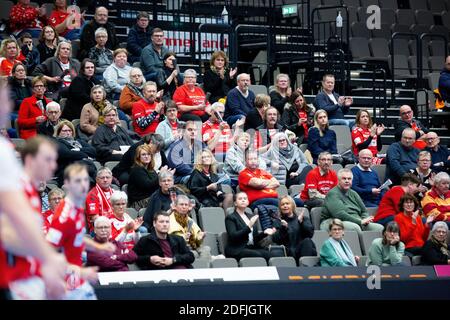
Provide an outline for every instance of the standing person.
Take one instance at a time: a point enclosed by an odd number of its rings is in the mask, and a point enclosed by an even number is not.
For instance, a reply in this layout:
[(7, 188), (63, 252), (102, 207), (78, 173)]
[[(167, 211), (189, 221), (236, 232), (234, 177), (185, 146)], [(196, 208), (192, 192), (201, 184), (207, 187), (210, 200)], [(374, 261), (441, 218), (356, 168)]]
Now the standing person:
[(210, 64), (210, 68), (206, 70), (203, 76), (204, 88), (205, 92), (210, 93), (211, 95), (208, 101), (212, 104), (222, 99), (226, 98), (227, 94), (232, 88), (236, 86), (235, 76), (237, 72), (237, 68), (229, 68), (229, 60), (224, 51), (216, 51), (211, 55)]
[(135, 23), (129, 30), (127, 40), (127, 49), (130, 54), (130, 62), (136, 62), (140, 59), (142, 52), (143, 48), (150, 44), (153, 27), (149, 26), (149, 22), (150, 18), (148, 13), (144, 11), (140, 11), (137, 15), (136, 25)]
[(157, 100), (161, 97), (158, 96), (157, 87), (156, 83), (149, 81), (143, 85), (143, 98), (132, 105), (132, 111), (133, 127), (135, 132), (142, 137), (143, 136), (155, 132), (158, 125), (164, 118), (164, 102)]
[(37, 46), (37, 50), (39, 51), (40, 63), (42, 63), (48, 59), (55, 56), (56, 50), (58, 43), (58, 34), (54, 27), (48, 25), (43, 28), (41, 33), (39, 37), (39, 43)]
[(164, 44), (164, 31), (159, 28), (153, 28), (151, 36), (151, 43), (143, 48), (140, 57), (140, 66), (146, 80), (156, 81), (157, 74), (162, 70), (163, 64), (163, 58), (166, 54), (168, 52), (168, 48)]
[(316, 109), (312, 105), (308, 105), (302, 93), (298, 91), (294, 91), (291, 95), (289, 101), (284, 107), (281, 120), (288, 130), (294, 132), (297, 138), (296, 142), (299, 146), (303, 143), (307, 143), (308, 139), (308, 134), (309, 128), (314, 125), (314, 116)]

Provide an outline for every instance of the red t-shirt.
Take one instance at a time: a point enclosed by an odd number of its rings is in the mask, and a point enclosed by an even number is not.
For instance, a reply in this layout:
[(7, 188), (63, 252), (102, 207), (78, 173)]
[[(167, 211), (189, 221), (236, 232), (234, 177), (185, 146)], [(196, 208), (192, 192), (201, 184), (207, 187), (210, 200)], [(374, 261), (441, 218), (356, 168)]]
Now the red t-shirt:
[(305, 181), (305, 186), (300, 196), (303, 201), (310, 200), (308, 192), (309, 189), (317, 189), (320, 193), (325, 195), (334, 187), (338, 184), (338, 179), (335, 171), (331, 170), (327, 173), (322, 176), (320, 173), (319, 167), (316, 167), (307, 174)]
[[(56, 26), (64, 22), (68, 15), (70, 14), (65, 11), (53, 10), (51, 14), (48, 22), (49, 24), (50, 25), (56, 28)], [(69, 30), (65, 30), (65, 31), (59, 34), (59, 35), (63, 36), (67, 34)]]
[[(302, 127), (304, 128), (304, 139), (306, 140), (308, 136), (308, 131), (309, 127), (308, 126), (307, 121), (306, 121), (302, 123)], [(298, 113), (299, 117), (299, 119), (308, 119), (307, 114), (304, 110), (300, 110)]]
[[(177, 105), (189, 105), (187, 106), (201, 105), (205, 103), (206, 96), (203, 90), (198, 87), (194, 87), (194, 91), (190, 91), (186, 85), (181, 85), (183, 86), (178, 87), (174, 93), (173, 98)], [(205, 110), (195, 110), (189, 112), (195, 115), (202, 116), (205, 114)], [(182, 113), (180, 111), (177, 116), (181, 117)], [(206, 105), (209, 105), (209, 102), (206, 102)]]
[(157, 114), (148, 126), (144, 129), (140, 128), (137, 123), (137, 119), (151, 115), (155, 110), (157, 102), (150, 104), (142, 99), (132, 104), (132, 109), (133, 127), (135, 132), (141, 136), (146, 135), (150, 133), (154, 133), (160, 121), (160, 116), (161, 115)]
[(428, 227), (423, 224), (421, 216), (419, 214), (416, 218), (415, 224), (412, 223), (412, 218), (402, 213), (396, 215), (394, 219), (399, 226), (400, 232), (400, 240), (405, 244), (405, 248), (422, 247), (425, 243), (428, 237), (430, 231)]
[(384, 194), (381, 200), (376, 214), (374, 218), (374, 223), (380, 220), (390, 216), (397, 215), (400, 211), (398, 207), (401, 197), (406, 193), (401, 186), (394, 186), (388, 191)]
[(135, 243), (135, 232), (134, 230), (130, 230), (127, 234), (124, 239), (120, 239), (118, 236), (120, 235), (125, 227), (129, 222), (134, 220), (126, 213), (124, 213), (123, 219), (120, 219), (113, 215), (110, 217), (111, 227), (112, 227), (111, 238), (114, 240), (122, 243), (130, 250), (134, 247)]
[(273, 178), (271, 174), (265, 171), (260, 169), (256, 169), (255, 171), (251, 171), (250, 169), (246, 168), (241, 171), (238, 178), (239, 186), (240, 190), (247, 193), (248, 198), (250, 204), (257, 200), (264, 198), (277, 198), (278, 196), (276, 189), (270, 189), (266, 188), (262, 189), (256, 189), (249, 186), (249, 182), (252, 178), (265, 179), (269, 180)]
[(93, 231), (93, 226), (90, 222), (90, 218), (95, 215), (104, 216), (108, 217), (113, 214), (112, 207), (109, 200), (114, 191), (111, 187), (107, 190), (102, 190), (97, 184), (88, 194), (86, 198), (86, 216), (88, 223), (89, 232)]
[(12, 62), (11, 62), (5, 58), (0, 58), (0, 75), (5, 76), (11, 76), (12, 74), (12, 69), (15, 63), (19, 63), (20, 62), (19, 60), (15, 60)]
[[(214, 153), (226, 153), (229, 148), (232, 141), (232, 133), (230, 128), (226, 128), (222, 130), (222, 131), (215, 148)], [(202, 126), (202, 136), (203, 142), (207, 143), (209, 141), (213, 138), (216, 132), (220, 130), (219, 127), (219, 123), (213, 123), (208, 119)]]

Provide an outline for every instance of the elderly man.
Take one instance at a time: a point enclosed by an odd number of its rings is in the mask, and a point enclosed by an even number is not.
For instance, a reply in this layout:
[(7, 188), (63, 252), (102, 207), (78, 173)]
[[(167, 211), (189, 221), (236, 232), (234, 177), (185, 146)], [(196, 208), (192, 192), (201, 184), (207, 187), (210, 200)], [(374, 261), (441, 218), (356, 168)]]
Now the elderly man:
[(432, 167), (433, 171), (438, 172), (445, 172), (450, 173), (450, 153), (446, 145), (440, 145), (440, 139), (438, 135), (434, 132), (429, 132), (426, 140), (427, 144), (426, 151), (430, 152), (432, 159)]
[(371, 169), (372, 165), (372, 160), (373, 156), (372, 152), (368, 149), (364, 149), (359, 152), (359, 164), (353, 167), (351, 170), (353, 174), (353, 178), (352, 189), (356, 191), (360, 196), (364, 203), (365, 207), (377, 207), (381, 199), (383, 192), (380, 188), (381, 184), (378, 175), (375, 171)]
[(403, 130), (402, 136), (400, 142), (396, 142), (390, 145), (387, 151), (386, 172), (386, 177), (390, 179), (394, 185), (400, 184), (401, 177), (406, 173), (411, 171), (415, 169), (417, 165), (417, 157), (420, 151), (413, 146), (416, 138), (416, 132), (411, 128), (407, 128)]
[(253, 91), (249, 90), (249, 86), (251, 85), (250, 75), (245, 73), (237, 75), (237, 87), (229, 91), (226, 99), (225, 110), (225, 119), (231, 127), (237, 120), (246, 117), (249, 112), (255, 108), (254, 103), (255, 99), (255, 95)]
[(54, 136), (56, 126), (63, 120), (61, 119), (60, 118), (61, 114), (61, 110), (60, 106), (57, 102), (51, 101), (46, 106), (46, 114), (47, 120), (39, 125), (38, 124), (37, 132), (38, 134), (47, 136), (52, 137)]
[(364, 229), (364, 231), (383, 231), (383, 226), (373, 222), (373, 216), (369, 216), (366, 208), (361, 198), (356, 191), (351, 189), (353, 177), (351, 170), (347, 169), (342, 169), (338, 171), (338, 185), (329, 191), (325, 199), (321, 217), (321, 230), (328, 230), (329, 224), (333, 218), (337, 218), (343, 221), (346, 230), (353, 231), (357, 231), (360, 235)]
[(263, 118), (263, 124), (257, 127), (256, 130), (257, 130), (255, 142), (259, 152), (262, 153), (266, 152), (270, 147), (272, 137), (277, 133), (286, 130), (279, 122), (280, 115), (275, 107), (269, 107), (264, 111)]
[(449, 227), (450, 225), (450, 192), (449, 190), (450, 178), (448, 174), (444, 172), (440, 172), (435, 176), (434, 181), (434, 185), (431, 190), (427, 192), (421, 203), (423, 211), (426, 216), (434, 216), (434, 221), (442, 221), (446, 222)]
[(306, 177), (305, 186), (300, 196), (306, 207), (310, 208), (323, 206), (324, 200), (329, 191), (338, 184), (337, 176), (335, 171), (331, 169), (332, 161), (332, 155), (328, 152), (321, 152), (318, 157), (318, 166), (309, 172)]
[(129, 250), (123, 243), (111, 239), (111, 222), (107, 217), (101, 216), (96, 219), (94, 223), (94, 230), (95, 236), (93, 240), (98, 243), (105, 243), (109, 242), (115, 245), (116, 249), (113, 253), (105, 252), (96, 252), (88, 251), (87, 256), (87, 266), (97, 266), (99, 272), (118, 271), (129, 271), (128, 264), (134, 263), (137, 259), (137, 255), (133, 250)]
[(106, 45), (108, 49), (114, 50), (119, 47), (119, 42), (115, 30), (115, 25), (108, 21), (108, 10), (104, 7), (101, 6), (96, 8), (94, 16), (94, 19), (89, 22), (83, 27), (82, 32), (80, 38), (80, 46), (79, 59), (83, 59), (87, 57), (89, 50), (96, 45), (95, 36), (95, 31), (100, 27), (106, 28), (108, 35), (108, 39)]
[(330, 125), (348, 125), (351, 130), (354, 124), (354, 120), (350, 120), (344, 119), (344, 115), (348, 112), (350, 107), (353, 103), (353, 98), (349, 96), (340, 96), (338, 93), (334, 92), (335, 84), (335, 79), (334, 75), (330, 74), (323, 75), (322, 86), (322, 91), (317, 94), (314, 103), (317, 111), (321, 109), (326, 111), (328, 115)]
[(446, 57), (445, 62), (444, 68), (441, 73), (440, 75), (438, 88), (443, 100), (450, 103), (450, 55)]
[(140, 66), (144, 74), (145, 79), (148, 80), (156, 81), (157, 76), (158, 72), (162, 71), (163, 65), (163, 58), (168, 51), (168, 48), (164, 44), (164, 31), (159, 28), (154, 28), (151, 35), (151, 43), (143, 48), (140, 57)]
[(160, 101), (159, 103), (157, 100), (157, 87), (156, 83), (152, 81), (149, 81), (144, 84), (142, 89), (144, 97), (140, 100), (132, 104), (132, 111), (133, 127), (135, 132), (141, 136), (147, 135), (147, 134), (155, 132), (158, 125), (164, 118), (164, 102)]
[(396, 141), (401, 141), (402, 134), (405, 128), (412, 128), (415, 133), (415, 140), (414, 147), (421, 149), (425, 148), (427, 135), (429, 131), (418, 119), (414, 119), (414, 115), (413, 111), (411, 107), (407, 105), (404, 105), (399, 108), (400, 118), (394, 125), (395, 129), (395, 137)]

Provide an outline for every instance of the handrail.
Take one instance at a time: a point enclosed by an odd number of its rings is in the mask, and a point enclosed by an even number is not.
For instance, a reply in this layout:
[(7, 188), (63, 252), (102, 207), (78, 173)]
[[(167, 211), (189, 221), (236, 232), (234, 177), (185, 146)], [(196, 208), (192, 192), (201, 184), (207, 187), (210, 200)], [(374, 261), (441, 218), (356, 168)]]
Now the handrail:
[[(220, 33), (220, 50), (224, 51), (224, 33), (228, 33), (229, 45), (229, 50), (228, 55), (234, 66), (237, 59), (237, 53), (235, 52), (237, 48), (237, 44), (235, 44), (236, 38), (235, 40), (233, 29), (231, 25), (223, 23), (219, 24), (207, 23), (203, 23), (199, 25), (197, 33), (198, 33), (198, 37), (200, 52), (198, 53), (201, 58), (202, 50), (201, 52), (202, 36), (202, 32)], [(199, 57), (199, 62), (201, 59)]]
[(430, 123), (429, 104), (428, 106), (429, 99), (429, 95), (427, 90), (423, 88), (418, 88), (420, 89), (415, 90), (414, 96), (415, 100), (416, 108), (417, 115), (419, 116), (418, 103), (418, 93), (421, 92), (425, 92), (425, 110), (427, 127), (430, 127)]
[[(373, 97), (372, 101), (373, 111), (373, 119), (375, 123), (376, 117), (377, 101), (383, 100), (384, 112), (383, 111), (385, 120), (387, 119), (387, 103), (386, 91), (387, 87), (386, 83), (386, 72), (384, 69), (380, 68), (379, 69), (375, 69), (373, 73)], [(382, 87), (377, 85), (376, 81), (376, 77), (377, 73), (381, 73), (383, 81), (382, 82)]]

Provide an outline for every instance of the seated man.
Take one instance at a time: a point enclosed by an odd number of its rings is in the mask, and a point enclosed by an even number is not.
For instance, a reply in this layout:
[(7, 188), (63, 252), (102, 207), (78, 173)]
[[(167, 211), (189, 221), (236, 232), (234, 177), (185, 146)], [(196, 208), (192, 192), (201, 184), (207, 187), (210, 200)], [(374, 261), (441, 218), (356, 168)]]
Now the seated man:
[(166, 54), (168, 52), (168, 48), (164, 44), (164, 31), (159, 28), (153, 28), (151, 35), (151, 43), (143, 48), (140, 57), (140, 67), (143, 73), (146, 80), (156, 81), (157, 76), (158, 72), (162, 71), (163, 67), (163, 58)]
[(278, 194), (276, 190), (281, 184), (268, 172), (258, 168), (258, 153), (255, 151), (249, 151), (246, 155), (246, 168), (241, 171), (238, 178), (239, 186), (240, 190), (247, 194), (250, 206), (253, 210), (258, 204), (278, 206)]
[(322, 209), (320, 230), (328, 230), (329, 225), (334, 218), (341, 219), (346, 230), (357, 231), (360, 235), (364, 229), (364, 231), (382, 231), (384, 227), (382, 225), (372, 222), (374, 217), (369, 215), (365, 206), (357, 192), (351, 189), (353, 177), (351, 170), (347, 169), (342, 169), (338, 171), (338, 185), (329, 191), (325, 199), (323, 209)]
[(163, 211), (159, 211), (154, 215), (153, 222), (153, 226), (154, 228), (149, 235), (142, 237), (133, 249), (138, 256), (136, 263), (140, 269), (149, 270), (176, 269), (181, 269), (192, 268), (192, 264), (195, 259), (194, 255), (189, 249), (186, 244), (186, 241), (180, 236), (168, 234), (170, 226), (170, 219), (169, 214)]
[(417, 164), (417, 157), (420, 151), (413, 146), (416, 138), (416, 134), (414, 130), (410, 128), (403, 129), (402, 137), (400, 142), (396, 142), (390, 145), (387, 151), (386, 172), (386, 177), (392, 181), (394, 185), (400, 184), (401, 177), (405, 174), (416, 168)]
[(37, 130), (37, 134), (44, 135), (51, 137), (53, 137), (55, 133), (55, 129), (58, 124), (63, 120), (61, 118), (60, 120), (61, 114), (61, 109), (60, 105), (56, 102), (52, 101), (46, 105), (46, 109), (45, 113), (47, 120), (38, 125)]
[(331, 169), (332, 161), (332, 155), (328, 152), (323, 152), (319, 154), (318, 161), (318, 166), (309, 172), (306, 177), (305, 186), (300, 196), (306, 207), (310, 208), (323, 206), (324, 200), (328, 192), (338, 184), (336, 172)]
[(423, 149), (426, 145), (427, 134), (429, 131), (420, 121), (414, 118), (414, 114), (412, 108), (408, 105), (404, 105), (399, 108), (400, 118), (394, 125), (395, 129), (395, 137), (396, 141), (400, 141), (402, 137), (402, 134), (405, 128), (413, 128), (415, 135), (415, 141), (413, 146), (419, 149)]
[(130, 55), (129, 60), (130, 62), (134, 62), (139, 61), (142, 53), (143, 48), (150, 44), (152, 32), (153, 28), (149, 24), (149, 20), (150, 18), (148, 12), (142, 11), (137, 14), (137, 19), (136, 24), (131, 27), (128, 34), (127, 41), (127, 49)]
[(432, 170), (436, 172), (441, 172), (441, 171), (449, 173), (450, 171), (450, 153), (446, 145), (441, 145), (439, 136), (434, 132), (429, 132), (426, 142), (427, 142), (427, 146), (425, 150), (430, 152), (432, 159)]
[(380, 188), (381, 184), (377, 173), (371, 169), (373, 156), (372, 152), (368, 149), (364, 149), (359, 152), (359, 164), (353, 167), (351, 170), (353, 174), (353, 178), (352, 189), (356, 191), (360, 196), (364, 203), (365, 207), (377, 207), (379, 204), (382, 197), (383, 192)]
[(111, 239), (111, 222), (107, 217), (101, 216), (94, 221), (94, 230), (95, 236), (93, 240), (99, 243), (105, 243), (109, 242), (115, 245), (116, 250), (112, 253), (104, 252), (96, 252), (88, 251), (87, 256), (87, 266), (97, 266), (99, 272), (118, 271), (129, 271), (128, 264), (132, 264), (136, 261), (137, 257), (136, 253), (132, 250), (128, 250), (124, 244)]
[(434, 185), (432, 189), (427, 192), (421, 203), (423, 211), (426, 216), (434, 215), (434, 221), (442, 221), (446, 222), (449, 227), (450, 225), (450, 192), (449, 190), (450, 178), (448, 174), (444, 172), (440, 172), (435, 176), (434, 181)]
[(104, 216), (108, 217), (113, 214), (113, 209), (110, 202), (110, 199), (114, 191), (111, 187), (112, 181), (112, 173), (110, 169), (106, 167), (102, 167), (97, 171), (96, 182), (96, 186), (89, 191), (86, 198), (86, 209), (85, 207), (86, 218), (88, 225), (88, 231), (93, 232), (94, 222), (99, 216)]
[(417, 192), (420, 182), (418, 178), (414, 175), (410, 173), (407, 173), (402, 177), (400, 186), (394, 186), (384, 194), (379, 204), (377, 212), (373, 221), (386, 226), (389, 222), (394, 220), (395, 215), (401, 212), (399, 206), (398, 207), (401, 197), (405, 194), (409, 194), (413, 195)]
[(345, 125), (349, 126), (351, 130), (354, 124), (354, 120), (350, 120), (344, 119), (344, 115), (348, 112), (350, 107), (353, 103), (353, 98), (349, 96), (340, 96), (338, 93), (334, 92), (335, 84), (335, 79), (334, 75), (330, 74), (323, 75), (322, 86), (322, 91), (317, 94), (313, 103), (317, 111), (321, 109), (326, 111), (328, 115), (330, 125)]
[(143, 86), (143, 93), (144, 97), (140, 100), (132, 104), (132, 111), (133, 127), (135, 132), (141, 136), (151, 133), (155, 132), (158, 125), (163, 119), (164, 107), (164, 102), (157, 102), (157, 88), (156, 84), (152, 81), (147, 81)]
[(275, 134), (281, 132), (285, 131), (284, 127), (279, 123), (280, 117), (279, 113), (275, 107), (269, 107), (264, 111), (263, 118), (263, 125), (256, 127), (255, 140), (255, 147), (259, 149), (257, 150), (262, 153), (266, 152), (270, 148), (270, 144)]
[(238, 120), (246, 117), (249, 112), (255, 108), (254, 103), (255, 99), (255, 95), (253, 91), (249, 90), (249, 87), (251, 83), (249, 74), (244, 73), (237, 75), (237, 80), (238, 86), (233, 89), (229, 91), (226, 99), (225, 110), (224, 118), (228, 123), (231, 126)]
[(444, 101), (450, 103), (450, 55), (448, 55), (445, 60), (445, 65), (440, 75), (438, 88), (441, 95)]

